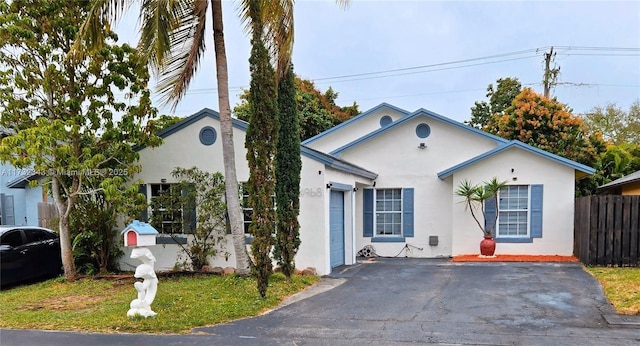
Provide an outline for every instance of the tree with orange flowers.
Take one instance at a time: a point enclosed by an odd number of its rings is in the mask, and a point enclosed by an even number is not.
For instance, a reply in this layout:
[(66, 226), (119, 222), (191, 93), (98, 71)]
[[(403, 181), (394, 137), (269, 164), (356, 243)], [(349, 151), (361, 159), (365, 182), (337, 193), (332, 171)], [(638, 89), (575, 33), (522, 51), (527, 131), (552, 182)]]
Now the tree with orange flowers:
[[(580, 163), (590, 166), (595, 166), (599, 159), (599, 155), (605, 148), (605, 144), (600, 133), (588, 133), (583, 121), (579, 116), (573, 115), (571, 109), (554, 98), (550, 99), (538, 94), (529, 88), (524, 88), (513, 101), (511, 105), (505, 109), (503, 114), (491, 118), (483, 129), (486, 131), (507, 139), (515, 139), (530, 145)], [(591, 190), (590, 184), (586, 181), (579, 184), (577, 191), (577, 195), (589, 194)]]

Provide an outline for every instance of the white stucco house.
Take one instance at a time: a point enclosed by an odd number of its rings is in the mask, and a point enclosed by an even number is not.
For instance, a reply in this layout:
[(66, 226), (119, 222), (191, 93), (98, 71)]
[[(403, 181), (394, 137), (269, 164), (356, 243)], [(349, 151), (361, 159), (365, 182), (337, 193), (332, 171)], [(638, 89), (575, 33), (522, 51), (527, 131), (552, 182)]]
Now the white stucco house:
[[(501, 192), (497, 209), (488, 212), (498, 213), (497, 254), (542, 254), (571, 255), (573, 251), (573, 227), (574, 185), (576, 180), (593, 173), (594, 169), (516, 141), (505, 140), (424, 109), (411, 112), (383, 103), (349, 120), (302, 143), (301, 205), (300, 220), (301, 246), (295, 261), (298, 268), (315, 267), (320, 275), (329, 274), (334, 267), (355, 263), (358, 251), (371, 244), (379, 256), (444, 257), (478, 253), (482, 234), (459, 197), (453, 196), (458, 184), (465, 179), (478, 183), (495, 177), (509, 182), (509, 187)], [(223, 171), (222, 150), (218, 135), (220, 131), (218, 112), (204, 109), (158, 134), (164, 139), (164, 144), (156, 148), (144, 148), (139, 151), (142, 170), (135, 178), (144, 181), (141, 190), (149, 199), (174, 181), (169, 173), (176, 167), (196, 167), (212, 172)], [(234, 119), (234, 137), (238, 180), (248, 181), (249, 173), (244, 146), (246, 123)], [(177, 244), (163, 244), (152, 249), (158, 260), (157, 268), (171, 268), (176, 262)], [(233, 253), (226, 262), (224, 258), (212, 259), (212, 266), (235, 266)], [(121, 263), (123, 270), (133, 266), (126, 253)], [(233, 247), (229, 238), (226, 250), (232, 253)]]

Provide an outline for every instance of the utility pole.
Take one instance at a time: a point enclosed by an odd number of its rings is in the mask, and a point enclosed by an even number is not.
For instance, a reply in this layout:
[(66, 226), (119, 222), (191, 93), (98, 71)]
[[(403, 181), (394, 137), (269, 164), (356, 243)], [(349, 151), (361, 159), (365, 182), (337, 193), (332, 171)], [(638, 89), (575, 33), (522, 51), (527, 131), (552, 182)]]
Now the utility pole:
[(560, 71), (560, 67), (556, 67), (552, 68), (550, 67), (551, 63), (555, 58), (556, 52), (553, 51), (553, 47), (551, 47), (549, 53), (544, 53), (545, 59), (545, 70), (543, 78), (544, 92), (544, 96), (549, 99), (550, 95), (550, 90), (552, 86), (556, 85), (557, 78)]

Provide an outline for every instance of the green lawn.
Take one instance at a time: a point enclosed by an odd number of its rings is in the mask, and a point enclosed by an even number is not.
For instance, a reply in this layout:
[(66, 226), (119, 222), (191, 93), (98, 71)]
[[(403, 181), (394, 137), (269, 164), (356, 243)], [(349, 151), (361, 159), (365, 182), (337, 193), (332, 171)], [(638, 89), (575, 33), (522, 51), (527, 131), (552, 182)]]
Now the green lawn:
[(640, 268), (636, 267), (635, 268), (625, 267), (620, 268), (602, 267), (586, 267), (585, 269), (595, 277), (602, 285), (606, 295), (609, 300), (614, 306), (618, 313), (632, 315), (640, 314)]
[(158, 315), (151, 318), (134, 317), (130, 318), (126, 316), (131, 301), (137, 297), (137, 293), (133, 286), (133, 278), (119, 279), (83, 279), (68, 283), (59, 278), (41, 283), (4, 290), (0, 294), (0, 328), (40, 329), (45, 330), (70, 330), (92, 332), (169, 333), (187, 333), (194, 327), (211, 325), (245, 317), (258, 315), (276, 306), (285, 298), (316, 282), (320, 278), (307, 276), (294, 276), (289, 284), (282, 274), (274, 274), (271, 278), (266, 299), (261, 299), (257, 291), (255, 279), (231, 276), (196, 275), (175, 277), (161, 277), (157, 295), (151, 307)]

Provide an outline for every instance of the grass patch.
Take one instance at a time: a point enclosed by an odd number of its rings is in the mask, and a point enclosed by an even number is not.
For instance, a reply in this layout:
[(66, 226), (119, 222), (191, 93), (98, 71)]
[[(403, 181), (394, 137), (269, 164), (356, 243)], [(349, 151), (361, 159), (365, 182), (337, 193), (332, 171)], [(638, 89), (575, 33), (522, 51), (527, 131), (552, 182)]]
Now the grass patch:
[(133, 278), (125, 280), (83, 279), (68, 283), (60, 279), (55, 279), (31, 285), (0, 291), (0, 328), (78, 331), (112, 333), (116, 332), (139, 333), (187, 333), (194, 327), (211, 325), (260, 314), (276, 306), (285, 298), (316, 282), (320, 278), (307, 276), (294, 276), (289, 284), (283, 274), (274, 274), (270, 279), (269, 288), (265, 300), (259, 297), (254, 279), (230, 276), (196, 275), (160, 278), (157, 295), (151, 307), (158, 315), (151, 318), (134, 317), (130, 318), (126, 316), (131, 301), (137, 297)]
[(601, 284), (608, 299), (613, 305), (618, 313), (622, 314), (633, 315), (640, 314), (640, 268), (620, 267), (613, 268), (609, 267), (586, 267), (585, 269), (595, 277)]

